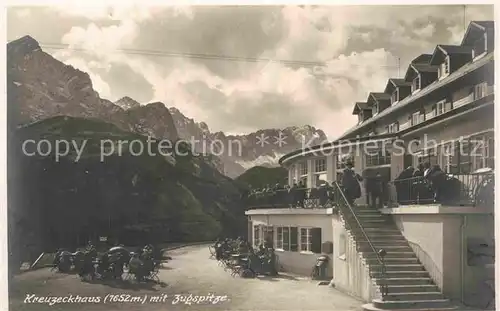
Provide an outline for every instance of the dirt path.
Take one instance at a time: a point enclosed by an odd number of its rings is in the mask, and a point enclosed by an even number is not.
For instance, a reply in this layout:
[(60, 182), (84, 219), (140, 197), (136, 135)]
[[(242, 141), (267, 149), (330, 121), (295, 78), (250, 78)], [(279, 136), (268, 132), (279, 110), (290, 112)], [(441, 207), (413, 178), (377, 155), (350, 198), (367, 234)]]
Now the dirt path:
[[(10, 303), (12, 311), (28, 310), (33, 311), (58, 310), (64, 311), (81, 310), (97, 311), (102, 310), (110, 311), (119, 310), (125, 311), (187, 310), (310, 310), (326, 311), (337, 310), (341, 311), (359, 310), (362, 303), (329, 287), (317, 286), (315, 282), (303, 278), (284, 276), (272, 279), (268, 278), (246, 279), (232, 277), (219, 266), (215, 260), (208, 259), (209, 252), (207, 246), (191, 246), (168, 252), (173, 258), (160, 273), (160, 280), (166, 283), (164, 287), (152, 284), (142, 285), (106, 284), (81, 282), (76, 275), (67, 275), (55, 273), (45, 269), (24, 273), (15, 278), (11, 286)], [(60, 297), (68, 297), (73, 296), (74, 302), (58, 303), (51, 306), (46, 303), (35, 303), (35, 298), (29, 295)], [(199, 304), (193, 303), (187, 304), (190, 294), (192, 300), (196, 296), (204, 297), (205, 301)], [(89, 299), (86, 303), (77, 300), (76, 295)], [(110, 302), (110, 295), (123, 302)], [(218, 299), (219, 303), (210, 303), (210, 298), (212, 302)]]

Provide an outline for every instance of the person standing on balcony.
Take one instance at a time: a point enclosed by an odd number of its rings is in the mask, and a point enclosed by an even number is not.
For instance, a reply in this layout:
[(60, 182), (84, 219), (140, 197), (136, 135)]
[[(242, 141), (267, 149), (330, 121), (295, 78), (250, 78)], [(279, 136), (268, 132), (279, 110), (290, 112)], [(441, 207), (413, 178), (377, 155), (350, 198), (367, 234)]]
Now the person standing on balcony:
[(428, 173), (424, 176), (430, 181), (431, 188), (433, 192), (434, 196), (434, 201), (435, 203), (441, 201), (443, 198), (443, 194), (446, 181), (446, 175), (441, 169), (439, 165), (434, 165), (433, 167), (429, 169)]
[(298, 190), (297, 188), (298, 196), (298, 202), (297, 202), (299, 207), (304, 207), (304, 202), (306, 198), (306, 189), (304, 184), (301, 180), (298, 185)]
[(370, 195), (371, 207), (375, 209), (378, 208), (383, 208), (383, 197), (382, 195), (384, 191), (383, 190), (383, 181), (380, 172), (377, 172), (373, 179), (373, 182)]
[(425, 189), (426, 187), (424, 183), (424, 176), (425, 168), (424, 166), (421, 162), (417, 167), (413, 174), (413, 180), (411, 186), (414, 191), (412, 191), (411, 199), (411, 203), (418, 203), (423, 197), (425, 193)]
[(296, 205), (298, 201), (298, 194), (297, 190), (298, 186), (297, 183), (294, 183), (292, 187), (290, 189), (289, 187), (288, 196), (290, 200), (290, 207), (296, 207)]
[(351, 160), (347, 160), (345, 165), (346, 167), (343, 172), (342, 177), (342, 185), (344, 189), (344, 193), (349, 204), (353, 204), (355, 199), (361, 197), (361, 188), (359, 182), (364, 179), (358, 174), (354, 172), (353, 168), (353, 164)]

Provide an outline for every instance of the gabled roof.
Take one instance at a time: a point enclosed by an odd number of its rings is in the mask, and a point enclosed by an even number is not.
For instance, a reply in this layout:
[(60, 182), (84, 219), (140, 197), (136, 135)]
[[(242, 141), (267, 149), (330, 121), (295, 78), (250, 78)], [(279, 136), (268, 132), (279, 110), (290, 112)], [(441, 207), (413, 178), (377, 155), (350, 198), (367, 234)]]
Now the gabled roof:
[(367, 101), (367, 103), (370, 107), (373, 101), (379, 102), (377, 101), (390, 100), (391, 95), (381, 92), (370, 92)]
[(432, 57), (432, 54), (422, 54), (418, 56), (410, 62), (411, 64), (420, 63), (429, 63)]
[(344, 139), (349, 136), (356, 134), (361, 130), (367, 128), (367, 126), (381, 119), (386, 117), (390, 114), (403, 108), (427, 96), (433, 92), (452, 82), (456, 81), (464, 75), (475, 71), (487, 65), (492, 65), (494, 54), (490, 53), (477, 61), (469, 63), (461, 67), (443, 79), (435, 82), (424, 88), (419, 92), (413, 95), (409, 96), (402, 100), (396, 105), (390, 107), (384, 110), (377, 115), (371, 118), (365, 122), (354, 126), (342, 134), (339, 139)]
[(432, 65), (438, 65), (443, 61), (445, 57), (449, 55), (450, 56), (462, 54), (467, 55), (472, 55), (472, 47), (468, 46), (445, 45), (437, 45), (432, 56), (430, 63)]
[(467, 42), (467, 38), (468, 40), (470, 38), (470, 34), (476, 30), (477, 31), (482, 31), (480, 32), (489, 31), (494, 31), (494, 21), (470, 21), (469, 25), (461, 43), (462, 46), (467, 45), (471, 45), (471, 42)]
[(356, 102), (354, 107), (353, 112), (352, 114), (355, 115), (360, 114), (358, 113), (362, 110), (370, 110), (370, 108), (366, 102)]
[(408, 82), (414, 75), (413, 73), (416, 71), (419, 72), (432, 72), (436, 71), (437, 73), (437, 68), (434, 69), (429, 66), (429, 63), (432, 58), (433, 54), (421, 54), (411, 61), (409, 65), (405, 74), (404, 80)]
[(405, 75), (405, 81), (407, 81), (413, 78), (415, 72), (422, 73), (424, 72), (433, 73), (438, 71), (438, 67), (427, 64), (421, 63), (417, 63), (415, 64), (410, 64), (407, 71)]
[(390, 78), (387, 83), (385, 88), (384, 93), (390, 94), (396, 87), (408, 86), (409, 88), (411, 85), (411, 83), (399, 78)]

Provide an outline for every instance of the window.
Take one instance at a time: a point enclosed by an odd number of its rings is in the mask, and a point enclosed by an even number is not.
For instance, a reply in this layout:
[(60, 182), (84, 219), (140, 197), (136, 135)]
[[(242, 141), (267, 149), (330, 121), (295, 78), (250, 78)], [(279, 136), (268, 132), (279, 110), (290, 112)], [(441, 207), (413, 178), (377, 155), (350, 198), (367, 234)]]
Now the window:
[(432, 106), (433, 113), (434, 118), (435, 117), (444, 113), (445, 111), (445, 101), (441, 101)]
[(418, 75), (413, 79), (412, 84), (412, 92), (413, 92), (420, 89), (421, 87), (421, 82), (420, 75)]
[(473, 171), (484, 168), (494, 168), (494, 143), (493, 132), (478, 135), (470, 138), (469, 141), (471, 146), (471, 150), (470, 157), (471, 155), (472, 166), (471, 170)]
[(372, 152), (366, 154), (366, 166), (369, 167), (375, 166), (386, 165), (391, 164), (391, 157), (390, 153), (385, 150), (381, 150), (375, 154)]
[(310, 252), (311, 250), (311, 233), (310, 228), (301, 228), (300, 231), (300, 251), (305, 252)]
[(473, 136), (459, 141), (455, 141), (450, 144), (449, 168), (449, 172), (453, 174), (468, 174), (479, 169), (486, 168), (490, 168), (494, 169), (494, 139), (492, 131), (487, 133)]
[(472, 57), (475, 58), (481, 55), (486, 52), (487, 48), (486, 34), (479, 39), (474, 42), (472, 54)]
[(489, 133), (489, 135), (487, 135), (485, 150), (486, 162), (486, 167), (488, 167), (494, 169), (494, 153), (495, 147), (494, 142), (493, 133)]
[(299, 168), (299, 172), (300, 176), (303, 176), (308, 174), (308, 171), (307, 162), (301, 162)]
[(274, 227), (272, 226), (263, 226), (262, 229), (263, 229), (262, 240), (267, 242), (271, 247), (274, 247)]
[(358, 123), (362, 123), (364, 121), (363, 114), (362, 112), (359, 112), (358, 117)]
[(316, 159), (315, 162), (315, 172), (322, 172), (326, 171), (326, 159), (322, 158), (324, 159)]
[(399, 100), (399, 90), (397, 87), (396, 90), (392, 93), (391, 98), (391, 104), (394, 104), (398, 102)]
[(397, 133), (399, 130), (399, 121), (398, 123), (397, 121), (387, 126), (387, 132), (390, 133)]
[(486, 96), (487, 84), (488, 83), (484, 82), (474, 86), (474, 100), (476, 100), (482, 98)]
[(379, 108), (377, 103), (375, 103), (372, 108), (372, 115), (374, 116), (379, 112)]
[(254, 226), (253, 243), (256, 247), (260, 245), (262, 241), (261, 238), (261, 229), (259, 225), (255, 225), (257, 226)]
[(414, 126), (422, 122), (423, 117), (423, 113), (420, 111), (418, 112), (416, 112), (411, 115), (411, 125)]
[(293, 165), (289, 168), (290, 172), (290, 175), (292, 182), (296, 182), (297, 180), (296, 167), (297, 166)]
[(439, 67), (438, 72), (440, 78), (443, 78), (447, 76), (450, 72), (449, 64), (450, 60), (449, 56), (447, 56), (444, 60)]
[(283, 249), (283, 243), (284, 245), (283, 236), (283, 227), (277, 227), (276, 232), (276, 242), (275, 244), (277, 249)]
[(290, 251), (290, 238), (291, 232), (290, 227), (277, 227), (276, 230), (276, 248), (282, 250), (286, 251)]
[(321, 236), (321, 228), (300, 228), (300, 252), (306, 252), (321, 253), (321, 243), (322, 245)]
[(417, 156), (418, 160), (418, 164), (422, 164), (428, 162), (429, 162), (431, 166), (439, 164), (438, 161), (438, 157), (435, 149), (431, 149)]

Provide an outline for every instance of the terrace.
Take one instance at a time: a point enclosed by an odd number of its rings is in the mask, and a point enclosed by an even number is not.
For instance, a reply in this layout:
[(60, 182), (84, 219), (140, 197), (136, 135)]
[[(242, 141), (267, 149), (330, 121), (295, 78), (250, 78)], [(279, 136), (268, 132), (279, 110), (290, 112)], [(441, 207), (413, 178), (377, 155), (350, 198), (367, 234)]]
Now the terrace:
[[(438, 204), (442, 206), (468, 206), (472, 207), (479, 206), (492, 207), (494, 202), (494, 173), (491, 169), (473, 174), (447, 174), (438, 186), (439, 197), (435, 198), (433, 189), (437, 189), (424, 177), (401, 178), (382, 185), (382, 198), (384, 206), (391, 207), (414, 205), (434, 205)], [(293, 209), (323, 209), (335, 207), (340, 196), (339, 187), (331, 187), (326, 185), (314, 188), (295, 188), (252, 192), (245, 200), (247, 208), (252, 209), (288, 208)], [(365, 178), (362, 187), (369, 183), (370, 178)]]

